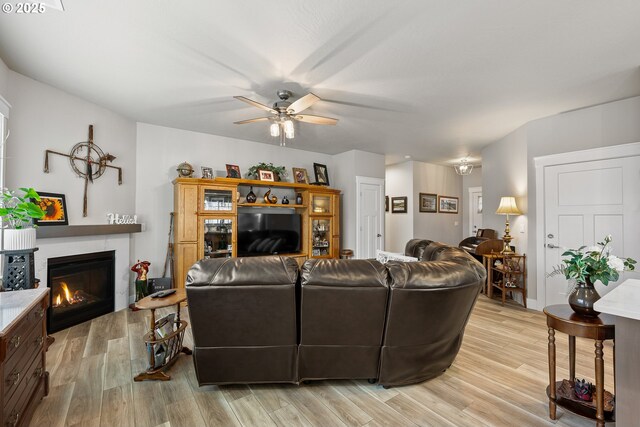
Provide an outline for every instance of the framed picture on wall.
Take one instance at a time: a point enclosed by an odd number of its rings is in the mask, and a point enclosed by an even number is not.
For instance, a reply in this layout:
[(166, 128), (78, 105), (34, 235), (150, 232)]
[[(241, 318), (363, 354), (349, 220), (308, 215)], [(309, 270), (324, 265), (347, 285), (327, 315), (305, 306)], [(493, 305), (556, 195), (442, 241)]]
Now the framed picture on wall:
[(389, 196), (385, 196), (385, 212), (389, 212)]
[(438, 209), (438, 198), (437, 194), (427, 193), (419, 193), (419, 212), (432, 213), (437, 213)]
[(34, 223), (39, 226), (62, 225), (68, 225), (68, 221), (66, 201), (64, 194), (38, 192), (40, 198), (39, 202), (32, 198), (33, 202), (38, 204), (45, 214), (44, 217), (38, 220), (34, 219)]
[(458, 212), (458, 204), (459, 200), (458, 197), (438, 196), (438, 212), (442, 213), (446, 213), (457, 214)]
[(391, 200), (391, 212), (394, 213), (407, 213), (407, 199), (406, 195), (401, 197), (392, 197)]

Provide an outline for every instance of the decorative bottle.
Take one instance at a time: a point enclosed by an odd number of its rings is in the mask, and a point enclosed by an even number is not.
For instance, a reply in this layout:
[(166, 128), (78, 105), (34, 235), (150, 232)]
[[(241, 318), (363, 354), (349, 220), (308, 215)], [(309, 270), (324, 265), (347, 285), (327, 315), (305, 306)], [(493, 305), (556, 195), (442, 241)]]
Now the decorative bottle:
[(303, 202), (302, 195), (301, 193), (297, 193), (296, 196), (296, 200), (295, 198), (296, 204), (301, 205)]
[(253, 193), (253, 188), (251, 185), (250, 190), (251, 191), (247, 194), (246, 199), (247, 203), (255, 203), (257, 198), (254, 192)]

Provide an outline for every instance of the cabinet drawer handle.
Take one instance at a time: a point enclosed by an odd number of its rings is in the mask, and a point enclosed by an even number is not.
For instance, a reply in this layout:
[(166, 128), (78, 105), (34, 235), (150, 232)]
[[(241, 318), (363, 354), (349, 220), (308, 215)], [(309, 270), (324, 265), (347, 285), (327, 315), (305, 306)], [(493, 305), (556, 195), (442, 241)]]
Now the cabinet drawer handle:
[(20, 344), (21, 336), (19, 335), (15, 336), (10, 340), (10, 345), (14, 347), (14, 348), (18, 348)]
[(36, 378), (40, 377), (42, 375), (43, 369), (42, 367), (37, 367), (33, 374), (33, 376)]
[(11, 374), (10, 374), (6, 381), (7, 386), (13, 386), (17, 384), (19, 382), (20, 378), (20, 372), (15, 372)]
[(45, 310), (42, 308), (41, 308), (36, 312), (36, 316), (39, 318), (42, 318), (44, 315)]
[(8, 418), (5, 424), (8, 427), (13, 427), (17, 425), (18, 423), (20, 413), (15, 411), (11, 413), (11, 414)]
[(40, 336), (35, 339), (34, 342), (38, 347), (42, 346), (42, 345), (44, 341), (44, 337)]

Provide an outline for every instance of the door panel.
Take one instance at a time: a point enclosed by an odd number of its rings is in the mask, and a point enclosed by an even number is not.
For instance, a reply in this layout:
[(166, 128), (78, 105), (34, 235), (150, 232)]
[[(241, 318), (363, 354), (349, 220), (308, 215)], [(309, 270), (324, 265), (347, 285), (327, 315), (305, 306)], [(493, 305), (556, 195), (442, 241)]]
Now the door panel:
[(384, 239), (383, 233), (384, 207), (384, 200), (383, 196), (384, 192), (383, 180), (378, 179), (357, 177), (359, 178), (357, 187), (358, 197), (357, 240), (356, 257), (365, 259), (370, 258), (375, 258), (377, 250), (382, 250)]
[[(614, 255), (636, 258), (640, 257), (640, 239), (628, 238), (624, 236), (639, 236), (640, 230), (640, 155), (625, 158), (611, 159), (544, 167), (545, 222), (545, 272), (551, 272), (554, 267), (561, 264), (562, 253), (568, 248), (576, 249), (583, 245), (590, 246), (601, 240), (608, 234), (612, 234)], [(546, 305), (567, 303), (567, 281), (563, 275), (545, 278)], [(596, 286), (601, 295), (611, 290), (597, 282)], [(624, 273), (618, 283), (629, 277), (637, 277), (638, 273)]]

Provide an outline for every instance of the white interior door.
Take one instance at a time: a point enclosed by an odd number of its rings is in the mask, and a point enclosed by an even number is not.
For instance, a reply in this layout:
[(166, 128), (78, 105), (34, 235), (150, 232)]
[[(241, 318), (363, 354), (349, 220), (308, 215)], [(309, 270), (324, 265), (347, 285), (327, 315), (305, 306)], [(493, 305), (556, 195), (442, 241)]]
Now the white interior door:
[(475, 236), (478, 229), (483, 228), (482, 215), (482, 187), (470, 187), (469, 190), (469, 236)]
[(375, 178), (364, 177), (356, 176), (357, 194), (357, 240), (355, 257), (363, 259), (371, 258), (375, 258), (376, 254), (376, 250), (384, 250), (384, 180)]
[[(553, 267), (561, 264), (561, 256), (565, 248), (578, 248), (584, 245), (592, 245), (603, 240), (605, 235), (611, 234), (613, 238), (612, 246), (614, 255), (637, 259), (640, 255), (640, 165), (640, 156), (629, 157), (544, 167), (545, 240), (544, 259), (546, 273), (552, 271)], [(567, 282), (563, 275), (545, 278), (545, 304), (567, 304)], [(607, 289), (599, 283), (595, 285), (601, 295), (612, 288)], [(618, 284), (630, 275), (624, 274)]]

